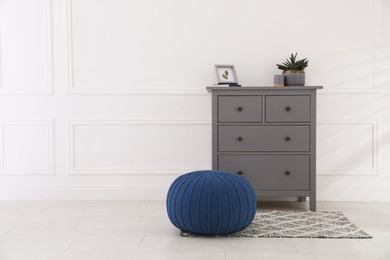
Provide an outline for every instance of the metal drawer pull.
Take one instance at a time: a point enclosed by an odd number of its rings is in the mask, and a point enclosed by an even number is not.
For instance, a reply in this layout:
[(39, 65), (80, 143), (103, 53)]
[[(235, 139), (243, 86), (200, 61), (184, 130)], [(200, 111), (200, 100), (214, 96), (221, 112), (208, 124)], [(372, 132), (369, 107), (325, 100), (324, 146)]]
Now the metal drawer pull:
[(243, 109), (241, 106), (237, 108), (238, 111), (242, 111)]
[(288, 170), (286, 170), (285, 173), (285, 175), (290, 175), (292, 173)]
[(285, 111), (290, 111), (291, 109), (291, 107), (290, 106), (286, 106), (285, 109)]
[(240, 169), (237, 173), (239, 175), (243, 175), (243, 173)]
[(290, 141), (292, 139), (288, 136), (286, 136), (285, 139), (285, 141)]
[(241, 136), (237, 138), (238, 141), (242, 141), (243, 139)]

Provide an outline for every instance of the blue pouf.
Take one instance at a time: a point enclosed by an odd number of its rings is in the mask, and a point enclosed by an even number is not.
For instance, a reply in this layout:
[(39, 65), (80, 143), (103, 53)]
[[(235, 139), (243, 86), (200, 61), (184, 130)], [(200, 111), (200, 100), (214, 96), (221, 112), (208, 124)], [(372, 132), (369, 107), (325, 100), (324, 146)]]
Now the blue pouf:
[(234, 233), (244, 229), (253, 221), (256, 211), (256, 198), (255, 193), (251, 185), (245, 178), (228, 173), (217, 171), (196, 171), (179, 176), (172, 184), (169, 189), (167, 197), (167, 210), (169, 218), (173, 225), (183, 231), (198, 234), (210, 235)]

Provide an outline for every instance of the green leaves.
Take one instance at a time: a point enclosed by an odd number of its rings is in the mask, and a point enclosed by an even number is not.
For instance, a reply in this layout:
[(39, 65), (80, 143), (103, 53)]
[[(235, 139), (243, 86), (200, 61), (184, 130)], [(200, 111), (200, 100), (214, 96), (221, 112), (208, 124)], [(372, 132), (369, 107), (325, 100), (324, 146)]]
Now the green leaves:
[(281, 64), (276, 64), (277, 68), (284, 71), (291, 70), (303, 70), (308, 66), (308, 62), (307, 58), (300, 60), (296, 61), (297, 53), (295, 55), (291, 54), (290, 58), (285, 60), (287, 61)]

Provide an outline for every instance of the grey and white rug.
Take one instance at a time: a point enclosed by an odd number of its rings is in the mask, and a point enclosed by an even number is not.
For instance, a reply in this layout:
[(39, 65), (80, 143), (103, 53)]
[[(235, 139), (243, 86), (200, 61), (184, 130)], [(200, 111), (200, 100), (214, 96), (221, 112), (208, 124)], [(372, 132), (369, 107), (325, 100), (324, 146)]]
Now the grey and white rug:
[[(272, 211), (257, 211), (255, 218), (251, 224), (244, 230), (236, 233), (225, 235), (220, 235), (223, 237), (243, 237), (266, 238), (313, 238), (362, 239), (372, 238), (372, 237), (352, 223), (344, 216), (342, 212), (318, 211), (319, 212), (303, 211), (281, 211), (276, 210)], [(181, 232), (180, 236), (187, 237), (204, 237), (203, 235), (191, 234), (192, 233)]]

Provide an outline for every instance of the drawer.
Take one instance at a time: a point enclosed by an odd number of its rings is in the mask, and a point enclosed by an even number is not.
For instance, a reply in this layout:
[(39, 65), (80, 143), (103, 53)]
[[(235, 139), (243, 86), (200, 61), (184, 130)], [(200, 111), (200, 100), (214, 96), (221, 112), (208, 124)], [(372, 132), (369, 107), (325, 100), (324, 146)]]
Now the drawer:
[(265, 96), (265, 118), (266, 122), (310, 122), (310, 96)]
[(262, 122), (262, 96), (218, 96), (218, 122)]
[(218, 151), (309, 151), (310, 140), (310, 126), (218, 126)]
[(238, 174), (246, 178), (251, 183), (255, 190), (309, 190), (310, 155), (218, 155), (218, 170), (229, 172), (234, 174)]

